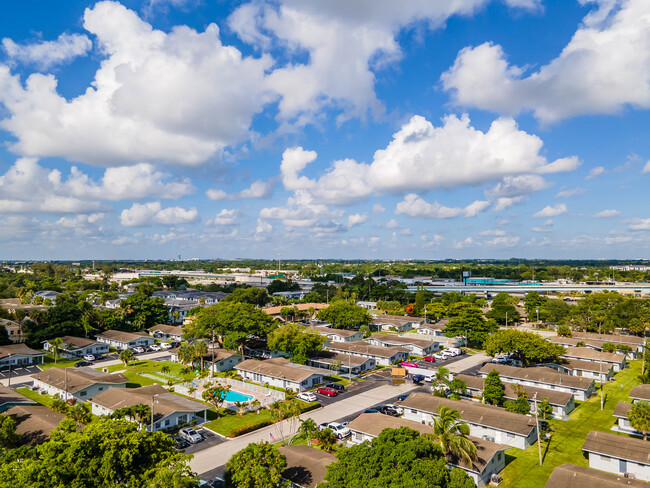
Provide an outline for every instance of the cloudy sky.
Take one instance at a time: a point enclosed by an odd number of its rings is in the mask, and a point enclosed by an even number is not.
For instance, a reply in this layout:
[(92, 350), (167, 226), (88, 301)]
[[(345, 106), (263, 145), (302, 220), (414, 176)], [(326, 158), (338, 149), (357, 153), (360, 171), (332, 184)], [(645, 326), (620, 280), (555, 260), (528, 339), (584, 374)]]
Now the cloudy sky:
[(0, 2), (0, 259), (37, 259), (218, 257), (371, 258), (467, 258), (471, 257), (606, 258), (648, 257), (650, 246), (650, 0), (326, 0), (229, 1), (225, 0), (66, 1), (34, 0), (7, 0)]

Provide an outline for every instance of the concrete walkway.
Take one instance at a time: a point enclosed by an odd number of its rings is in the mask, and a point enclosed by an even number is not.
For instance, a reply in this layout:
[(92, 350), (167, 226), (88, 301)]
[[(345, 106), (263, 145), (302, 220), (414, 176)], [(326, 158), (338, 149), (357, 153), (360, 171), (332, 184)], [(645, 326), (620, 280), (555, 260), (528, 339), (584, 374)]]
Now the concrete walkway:
[(462, 359), (458, 361), (452, 363), (448, 365), (448, 366), (441, 362), (440, 365), (446, 367), (453, 373), (460, 373), (466, 370), (470, 369), (483, 363), (491, 360), (492, 358), (486, 355), (482, 350), (477, 353), (472, 355), (467, 355)]
[[(338, 419), (365, 409), (371, 406), (412, 390), (420, 386), (410, 383), (406, 383), (398, 386), (383, 385), (368, 391), (338, 401), (320, 409), (309, 412), (300, 416), (301, 419), (312, 418), (317, 424)], [(272, 425), (233, 439), (221, 444), (207, 448), (194, 454), (194, 458), (191, 462), (191, 469), (195, 472), (201, 474), (214, 469), (225, 464), (235, 453), (244, 448), (249, 444), (264, 441), (273, 442), (278, 441), (278, 425)], [(284, 421), (282, 427), (285, 437), (295, 434), (289, 431), (290, 427), (288, 421)]]

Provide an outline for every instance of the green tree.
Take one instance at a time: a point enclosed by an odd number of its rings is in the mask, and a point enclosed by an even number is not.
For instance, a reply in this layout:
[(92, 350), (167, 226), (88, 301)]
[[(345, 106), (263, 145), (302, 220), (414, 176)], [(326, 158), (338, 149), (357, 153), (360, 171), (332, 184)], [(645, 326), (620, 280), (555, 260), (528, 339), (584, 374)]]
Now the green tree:
[(20, 440), (20, 435), (16, 433), (16, 429), (17, 423), (13, 418), (6, 415), (0, 414), (0, 449), (8, 449), (13, 448), (17, 446)]
[(440, 448), (430, 437), (404, 427), (399, 429), (384, 429), (378, 437), (347, 449), (339, 449), (336, 454), (338, 461), (327, 466), (325, 482), (319, 485), (320, 488), (355, 488), (359, 487), (370, 488), (418, 488), (433, 487), (446, 488), (472, 486), (460, 481), (468, 478), (464, 472), (453, 474), (456, 484), (451, 483), (452, 476), (447, 467), (447, 462)]
[(134, 331), (143, 331), (158, 324), (167, 322), (169, 314), (168, 308), (164, 305), (164, 299), (150, 296), (148, 293), (138, 292), (131, 295), (120, 303), (120, 309), (124, 322), (129, 330)]
[(138, 430), (136, 425), (126, 421), (103, 418), (80, 430), (59, 428), (52, 433), (48, 441), (25, 452), (20, 458), (0, 464), (0, 476), (5, 486), (35, 487), (40, 486), (73, 487), (77, 488), (112, 487), (138, 488), (148, 486), (158, 471), (171, 469), (178, 470), (190, 483), (181, 486), (195, 487), (198, 481), (190, 474), (188, 464), (190, 456), (176, 452), (173, 448), (173, 441), (168, 435), (158, 432), (152, 433)]
[(553, 415), (553, 408), (548, 401), (546, 396), (541, 402), (539, 402), (537, 406), (538, 410), (538, 415), (540, 419), (546, 421), (551, 419)]
[(57, 395), (52, 398), (52, 401), (50, 407), (53, 411), (61, 413), (65, 413), (68, 411), (69, 407), (68, 403)]
[(56, 338), (50, 341), (54, 355), (55, 359), (55, 364), (57, 363), (59, 352), (62, 348), (62, 339), (59, 337)]
[(87, 402), (80, 402), (69, 408), (66, 414), (69, 418), (73, 420), (78, 424), (87, 424), (92, 420), (91, 409), (91, 405)]
[(564, 325), (559, 325), (557, 331), (557, 335), (560, 337), (571, 337), (572, 335), (571, 329), (568, 326)]
[(194, 350), (191, 344), (187, 342), (183, 342), (179, 347), (177, 353), (177, 357), (179, 361), (183, 364), (191, 364), (194, 359)]
[(122, 361), (126, 367), (127, 365), (135, 359), (135, 357), (133, 353), (130, 349), (125, 349), (120, 352), (119, 357), (120, 361)]
[(235, 290), (227, 297), (222, 301), (227, 301), (243, 303), (247, 303), (259, 307), (264, 307), (270, 300), (267, 290), (263, 288), (253, 287), (247, 288), (238, 288)]
[(372, 320), (371, 316), (365, 308), (361, 307), (350, 301), (344, 300), (338, 300), (333, 302), (326, 308), (319, 310), (317, 314), (318, 319), (331, 323), (335, 328), (350, 329), (365, 325), (369, 325)]
[(286, 324), (269, 334), (267, 344), (270, 349), (282, 351), (291, 354), (294, 362), (301, 364), (306, 364), (310, 353), (322, 350), (325, 338), (315, 331), (296, 324)]
[(449, 320), (447, 326), (444, 330), (445, 336), (452, 337), (462, 336), (467, 337), (468, 341), (478, 344), (483, 344), (490, 334), (498, 330), (498, 326), (492, 321), (486, 321), (484, 317), (481, 308), (472, 303), (464, 302), (455, 303), (449, 307), (448, 312)]
[(527, 415), (530, 413), (530, 405), (528, 400), (525, 396), (521, 395), (514, 401), (509, 400), (505, 402), (504, 406), (506, 410), (512, 412)]
[(205, 369), (204, 368), (204, 359), (208, 352), (208, 347), (206, 342), (201, 340), (196, 342), (192, 344), (192, 353), (193, 359), (199, 362), (201, 370)]
[(543, 310), (544, 304), (548, 301), (547, 297), (541, 295), (537, 292), (528, 292), (524, 298), (524, 307), (529, 318), (529, 320), (533, 320), (537, 318), (537, 311), (540, 310), (540, 319), (544, 318), (543, 315)]
[(563, 346), (546, 341), (544, 338), (534, 333), (515, 330), (500, 330), (492, 335), (485, 343), (485, 351), (487, 355), (494, 356), (503, 353), (511, 353), (526, 365), (544, 362), (557, 362), (561, 356), (565, 354), (566, 350)]
[(433, 427), (433, 437), (436, 443), (441, 449), (447, 459), (455, 463), (462, 462), (471, 465), (472, 461), (477, 460), (477, 453), (476, 446), (468, 437), (470, 430), (468, 424), (461, 421), (460, 412), (444, 405), (439, 407), (436, 418), (434, 418)]
[(276, 446), (260, 442), (250, 444), (245, 448), (233, 455), (226, 465), (226, 473), (225, 477), (228, 484), (234, 488), (275, 488), (283, 486), (281, 475), (286, 467), (286, 459), (279, 451)]
[(450, 370), (443, 366), (439, 366), (436, 371), (435, 375), (436, 385), (436, 389), (443, 389), (449, 385)]
[(327, 452), (332, 452), (337, 442), (338, 438), (330, 428), (326, 428), (316, 433), (318, 434), (316, 437), (319, 443), (319, 447), (323, 450)]
[(647, 440), (647, 434), (650, 429), (650, 402), (646, 401), (640, 401), (635, 403), (634, 403), (628, 412), (627, 416), (630, 423), (635, 430), (642, 432), (644, 440)]
[(467, 386), (465, 381), (457, 377), (449, 383), (449, 387), (451, 391), (451, 397), (457, 400), (460, 399), (462, 393), (466, 390)]
[(225, 398), (225, 394), (231, 389), (229, 385), (224, 386), (218, 383), (213, 386), (206, 387), (202, 394), (202, 398), (206, 401), (213, 404), (215, 408), (217, 416), (219, 415), (219, 408), (223, 403)]
[(505, 389), (503, 384), (500, 379), (500, 374), (495, 370), (491, 370), (484, 382), (484, 390), (482, 396), (484, 403), (500, 406), (503, 402), (505, 394)]
[(305, 439), (307, 443), (307, 445), (311, 447), (313, 439), (317, 436), (318, 432), (318, 427), (315, 421), (310, 418), (306, 418), (308, 419), (300, 420), (301, 424), (298, 431)]
[(568, 304), (562, 300), (558, 299), (550, 299), (545, 302), (540, 310), (540, 317), (547, 321), (558, 323), (564, 321), (569, 314), (570, 308)]

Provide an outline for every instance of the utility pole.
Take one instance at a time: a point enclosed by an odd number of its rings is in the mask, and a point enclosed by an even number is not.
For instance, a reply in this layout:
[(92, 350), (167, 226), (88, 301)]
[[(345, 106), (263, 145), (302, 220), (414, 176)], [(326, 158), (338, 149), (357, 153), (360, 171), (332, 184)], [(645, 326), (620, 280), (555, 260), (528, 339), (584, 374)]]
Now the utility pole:
[(150, 415), (151, 413), (150, 426), (150, 430), (153, 434), (154, 430), (154, 396), (156, 395), (152, 395), (151, 400), (151, 410)]
[(505, 325), (507, 329), (508, 323), (508, 311), (506, 311), (505, 321)]
[(539, 459), (540, 467), (542, 464), (542, 455), (541, 444), (540, 433), (539, 418), (539, 414), (537, 400), (537, 393), (535, 393), (534, 396), (534, 403), (536, 419), (537, 441), (538, 445)]
[(11, 385), (10, 382), (11, 382), (12, 364), (12, 355), (11, 353), (8, 355), (9, 359), (9, 372), (8, 383), (8, 387), (12, 386)]
[(348, 354), (348, 371), (349, 381), (351, 381), (351, 354)]
[[(599, 354), (599, 378), (601, 385), (600, 384), (601, 394), (601, 399), (600, 406), (601, 411), (604, 410), (604, 384), (602, 374), (602, 355), (603, 351), (601, 350)], [(601, 333), (601, 326), (599, 323), (599, 336)]]
[(64, 383), (65, 399), (64, 399), (67, 403), (68, 397), (68, 373), (67, 375), (68, 368), (64, 368)]
[(212, 353), (211, 372), (211, 376), (214, 376), (214, 368), (215, 350), (214, 352), (215, 346), (215, 332), (213, 327), (212, 332)]

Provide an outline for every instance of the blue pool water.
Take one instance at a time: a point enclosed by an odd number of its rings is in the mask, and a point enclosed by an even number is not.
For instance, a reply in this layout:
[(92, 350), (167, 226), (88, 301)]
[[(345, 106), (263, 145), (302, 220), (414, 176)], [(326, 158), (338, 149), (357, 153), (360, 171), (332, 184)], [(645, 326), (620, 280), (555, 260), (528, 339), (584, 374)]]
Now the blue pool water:
[(239, 392), (230, 390), (226, 392), (222, 393), (222, 397), (225, 401), (230, 402), (247, 402), (255, 398), (251, 395), (246, 395)]

